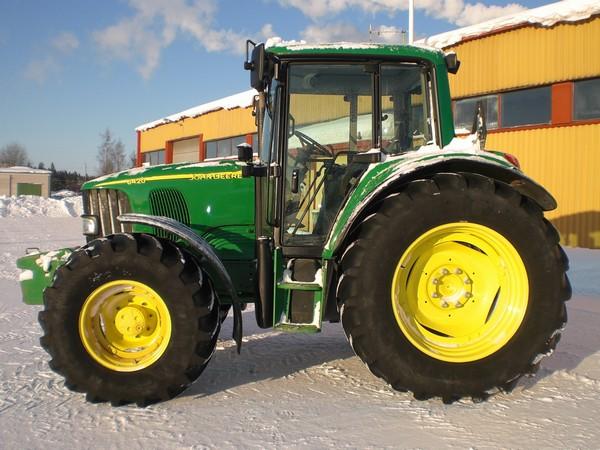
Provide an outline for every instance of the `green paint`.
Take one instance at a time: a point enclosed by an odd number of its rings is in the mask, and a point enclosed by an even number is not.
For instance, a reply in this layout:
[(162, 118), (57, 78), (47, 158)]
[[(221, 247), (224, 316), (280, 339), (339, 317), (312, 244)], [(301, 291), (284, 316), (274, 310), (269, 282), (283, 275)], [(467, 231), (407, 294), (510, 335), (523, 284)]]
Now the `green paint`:
[[(87, 182), (83, 185), (82, 190), (99, 189), (116, 189), (128, 195), (132, 212), (146, 214), (153, 214), (149, 200), (151, 192), (162, 189), (173, 189), (180, 192), (188, 208), (190, 220), (189, 226), (212, 246), (230, 273), (236, 289), (241, 297), (254, 297), (255, 255), (254, 201), (254, 180), (250, 178), (241, 178), (241, 168), (235, 161), (226, 160), (219, 163), (178, 164), (164, 165), (133, 169)], [(155, 234), (155, 228), (136, 224), (133, 231)]]
[(376, 165), (364, 174), (339, 213), (331, 231), (323, 252), (322, 257), (327, 260), (332, 258), (338, 246), (345, 227), (354, 212), (366, 198), (379, 187), (393, 179), (400, 178), (418, 168), (422, 168), (442, 160), (448, 161), (454, 159), (483, 159), (487, 162), (501, 166), (513, 168), (502, 156), (480, 152), (476, 153), (440, 152), (424, 156), (418, 152), (408, 152), (398, 157), (390, 158), (383, 162)]
[(274, 293), (273, 297), (274, 301), (273, 314), (273, 324), (281, 323), (288, 310), (288, 302), (289, 300), (288, 295), (289, 291), (279, 287), (279, 282), (282, 280), (285, 267), (281, 248), (275, 248), (274, 253), (274, 278), (275, 282), (274, 287)]
[[(213, 247), (229, 272), (242, 301), (253, 302), (255, 295), (256, 258), (255, 253), (255, 179), (241, 177), (240, 163), (228, 159), (220, 162), (191, 164), (185, 163), (138, 168), (122, 172), (85, 183), (81, 190), (117, 190), (127, 195), (132, 212), (152, 215), (151, 195), (154, 191), (165, 189), (178, 191), (189, 212), (189, 226)], [(440, 144), (443, 148), (455, 137), (447, 72), (443, 52), (433, 49), (400, 45), (367, 44), (355, 48), (327, 47), (274, 47), (267, 50), (268, 54), (283, 61), (306, 60), (312, 56), (342, 60), (346, 57), (359, 56), (367, 61), (379, 62), (412, 61), (425, 64), (433, 70), (438, 109), (437, 120), (440, 124)], [(436, 162), (440, 159), (467, 158), (485, 159), (488, 163), (511, 167), (500, 154), (462, 153), (441, 150), (437, 152), (409, 152), (374, 165), (361, 178), (338, 215), (322, 255), (322, 278), (324, 286), (329, 261), (334, 255), (345, 226), (351, 218), (354, 210), (380, 186), (417, 168)], [(274, 327), (283, 331), (320, 332), (326, 294), (323, 288), (312, 283), (283, 282), (285, 263), (281, 248), (276, 246), (274, 253)], [(43, 290), (50, 284), (57, 267), (64, 262), (70, 250), (62, 249), (45, 270), (40, 264), (41, 255), (32, 255), (19, 259), (18, 267), (31, 271), (31, 278), (21, 281), (25, 303), (41, 305)], [(291, 293), (295, 290), (312, 291), (314, 310), (321, 316), (312, 324), (295, 324), (289, 322)], [(153, 227), (134, 225), (134, 232), (157, 233)], [(217, 292), (222, 291), (222, 286), (216, 285)]]
[(42, 196), (42, 185), (33, 183), (17, 183), (17, 195), (29, 195)]
[(17, 260), (17, 267), (23, 271), (26, 275), (22, 273), (20, 284), (23, 296), (24, 303), (31, 305), (43, 305), (43, 291), (52, 283), (55, 272), (60, 265), (64, 264), (74, 249), (66, 248), (57, 251), (31, 254)]

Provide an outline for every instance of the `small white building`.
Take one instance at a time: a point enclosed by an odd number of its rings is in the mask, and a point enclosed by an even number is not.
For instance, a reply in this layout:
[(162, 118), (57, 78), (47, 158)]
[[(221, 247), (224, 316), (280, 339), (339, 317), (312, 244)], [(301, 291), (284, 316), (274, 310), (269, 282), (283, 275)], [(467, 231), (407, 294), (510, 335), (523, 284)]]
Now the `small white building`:
[(0, 196), (33, 195), (38, 195), (44, 197), (49, 197), (50, 185), (51, 171), (17, 166), (16, 167), (0, 168)]

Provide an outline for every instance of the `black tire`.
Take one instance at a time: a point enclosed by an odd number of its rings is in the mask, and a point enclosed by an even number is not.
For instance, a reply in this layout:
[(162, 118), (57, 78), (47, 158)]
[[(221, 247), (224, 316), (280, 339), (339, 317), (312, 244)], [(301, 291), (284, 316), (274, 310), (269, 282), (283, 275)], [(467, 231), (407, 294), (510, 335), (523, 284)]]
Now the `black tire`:
[[(143, 406), (175, 397), (200, 375), (213, 354), (220, 327), (218, 302), (210, 281), (193, 256), (166, 240), (143, 234), (118, 234), (95, 240), (73, 253), (67, 263), (58, 269), (52, 285), (44, 291), (44, 309), (38, 316), (45, 334), (40, 340), (42, 347), (51, 355), (50, 367), (65, 378), (65, 385), (71, 390), (85, 393), (89, 402), (110, 402), (114, 405), (133, 403)], [(98, 362), (85, 348), (79, 330), (80, 312), (91, 293), (114, 280), (131, 280), (144, 284), (159, 294), (168, 311), (171, 332), (166, 346), (156, 361), (145, 367), (131, 371), (116, 370)]]
[[(465, 397), (480, 400), (499, 390), (510, 391), (522, 375), (535, 372), (542, 356), (552, 353), (560, 337), (560, 332), (567, 320), (565, 301), (570, 298), (571, 289), (565, 273), (568, 268), (567, 258), (558, 244), (559, 236), (536, 204), (507, 185), (482, 176), (471, 174), (438, 174), (432, 178), (409, 183), (399, 192), (390, 195), (378, 203), (350, 237), (350, 242), (341, 258), (341, 276), (338, 283), (337, 293), (344, 330), (355, 352), (376, 376), (383, 378), (394, 388), (401, 391), (411, 391), (418, 400), (439, 396), (447, 403)], [(479, 224), (493, 230), (506, 238), (518, 253), (526, 270), (529, 293), (522, 321), (508, 342), (487, 356), (465, 362), (442, 360), (420, 350), (401, 329), (392, 304), (391, 286), (398, 262), (412, 243), (426, 232), (442, 225), (462, 222)]]

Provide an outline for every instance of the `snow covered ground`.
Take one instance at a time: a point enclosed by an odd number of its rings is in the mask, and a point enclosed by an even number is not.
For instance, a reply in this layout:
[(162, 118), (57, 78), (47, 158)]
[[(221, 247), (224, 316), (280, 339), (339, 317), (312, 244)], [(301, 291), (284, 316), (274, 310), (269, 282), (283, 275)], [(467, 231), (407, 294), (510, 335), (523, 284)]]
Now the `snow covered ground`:
[(14, 449), (35, 448), (266, 448), (327, 447), (478, 448), (598, 448), (600, 444), (600, 287), (600, 251), (569, 249), (574, 297), (568, 304), (569, 323), (556, 352), (544, 361), (537, 376), (523, 379), (511, 395), (500, 394), (483, 403), (461, 402), (446, 406), (438, 400), (415, 401), (411, 395), (395, 392), (371, 375), (350, 349), (339, 324), (326, 324), (321, 335), (283, 334), (255, 327), (251, 310), (245, 312), (245, 344), (241, 355), (237, 356), (231, 337), (231, 318), (226, 321), (217, 353), (200, 379), (179, 398), (144, 409), (129, 406), (120, 408), (86, 403), (83, 395), (72, 393), (63, 386), (63, 381), (47, 367), (47, 356), (37, 343), (41, 332), (36, 319), (39, 308), (21, 304), (15, 260), (29, 247), (47, 249), (82, 244), (78, 217), (47, 217), (21, 212), (19, 216), (0, 219), (0, 448)]

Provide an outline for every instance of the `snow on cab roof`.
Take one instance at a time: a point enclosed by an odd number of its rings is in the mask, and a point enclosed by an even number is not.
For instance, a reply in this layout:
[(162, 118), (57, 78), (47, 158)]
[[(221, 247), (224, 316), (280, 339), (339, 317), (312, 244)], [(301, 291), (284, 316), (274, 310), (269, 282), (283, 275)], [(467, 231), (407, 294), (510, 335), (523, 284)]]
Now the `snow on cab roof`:
[(443, 33), (422, 39), (416, 42), (439, 48), (445, 48), (456, 44), (464, 40), (483, 36), (488, 34), (526, 25), (535, 25), (545, 27), (550, 27), (562, 22), (576, 22), (585, 20), (600, 13), (600, 0), (565, 0), (514, 14), (505, 16), (478, 24)]
[(0, 167), (0, 173), (25, 173), (44, 174), (48, 174), (52, 172), (48, 170), (36, 169), (32, 168), (23, 166), (15, 166), (11, 167)]
[(222, 109), (230, 110), (237, 108), (245, 108), (252, 105), (254, 97), (258, 93), (253, 89), (246, 91), (196, 106), (178, 113), (138, 126), (135, 131), (143, 131), (165, 124), (178, 121), (185, 118), (192, 118), (200, 116), (204, 114)]

